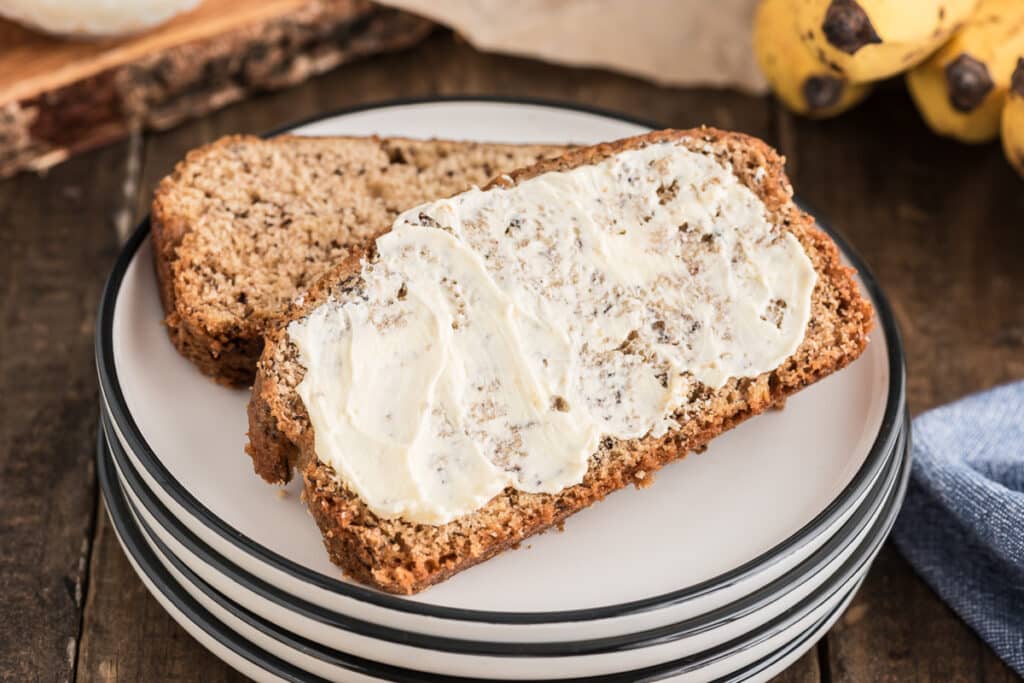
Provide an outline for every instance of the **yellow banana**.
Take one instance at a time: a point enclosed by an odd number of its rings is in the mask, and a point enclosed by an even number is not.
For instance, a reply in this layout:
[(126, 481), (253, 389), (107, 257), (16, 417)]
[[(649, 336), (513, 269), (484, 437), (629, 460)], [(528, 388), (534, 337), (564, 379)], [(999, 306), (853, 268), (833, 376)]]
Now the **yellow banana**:
[(756, 12), (754, 27), (754, 44), (757, 61), (776, 94), (792, 111), (815, 118), (823, 118), (839, 114), (861, 101), (869, 93), (869, 85), (851, 85), (843, 76), (834, 73), (815, 59), (798, 37), (793, 13), (795, 0), (761, 0)]
[(970, 15), (978, 0), (797, 0), (797, 25), (801, 38), (821, 62), (830, 66), (834, 72), (845, 75), (851, 82), (858, 83), (882, 79), (902, 72), (922, 62), (950, 36)]
[(1002, 139), (1003, 147), (1007, 160), (1024, 179), (1024, 56), (1018, 59), (1016, 68), (1012, 76), (1011, 83), (1002, 115)]
[(942, 48), (926, 61), (908, 73), (906, 79), (909, 90), (926, 123), (937, 133), (969, 143), (981, 143), (995, 139), (999, 132), (1001, 115), (1015, 62), (1024, 52), (1024, 0), (981, 0), (976, 11)]

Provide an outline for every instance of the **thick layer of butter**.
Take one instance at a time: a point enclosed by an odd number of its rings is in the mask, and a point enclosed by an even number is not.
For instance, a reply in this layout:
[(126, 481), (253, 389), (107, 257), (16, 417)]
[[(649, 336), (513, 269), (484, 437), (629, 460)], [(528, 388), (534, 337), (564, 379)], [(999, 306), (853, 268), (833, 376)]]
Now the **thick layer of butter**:
[(619, 154), (598, 164), (536, 177), (509, 189), (477, 190), (406, 211), (377, 242), (378, 257), (363, 264), (364, 290), (344, 301), (330, 301), (287, 328), (307, 373), (298, 388), (314, 427), (316, 454), (379, 515), (438, 525), (477, 509), (509, 485), (521, 491), (554, 493), (581, 481), (602, 435), (628, 439), (666, 432), (697, 382), (716, 389), (733, 377), (752, 377), (774, 368), (795, 351), (804, 336), (816, 274), (796, 238), (770, 225), (762, 201), (717, 160), (669, 142)]

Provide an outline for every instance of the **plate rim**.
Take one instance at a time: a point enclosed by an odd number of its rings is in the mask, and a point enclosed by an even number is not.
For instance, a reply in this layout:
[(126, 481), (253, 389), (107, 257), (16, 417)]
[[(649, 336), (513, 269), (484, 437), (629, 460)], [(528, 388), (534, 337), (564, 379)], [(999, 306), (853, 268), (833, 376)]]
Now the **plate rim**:
[[(670, 676), (695, 670), (696, 664), (708, 664), (744, 651), (777, 634), (819, 605), (841, 592), (845, 586), (870, 566), (888, 535), (898, 514), (909, 477), (911, 459), (908, 447), (900, 465), (901, 471), (882, 516), (874, 525), (881, 532), (864, 539), (857, 557), (850, 557), (843, 566), (852, 565), (841, 578), (830, 577), (831, 585), (818, 588), (797, 606), (756, 629), (752, 637), (749, 633), (708, 649), (712, 653), (706, 662), (700, 659), (704, 651), (663, 663), (617, 673), (566, 679), (583, 683), (641, 682), (662, 680)], [(252, 649), (310, 676), (308, 672), (265, 651), (225, 625), (188, 594), (160, 562), (145, 537), (134, 538), (144, 533), (144, 520), (135, 520), (130, 502), (124, 495), (111, 455), (104, 450), (105, 440), (101, 431), (97, 434), (97, 471), (109, 515), (122, 545), (127, 543), (122, 531), (127, 527), (133, 533), (125, 548), (143, 568), (138, 555), (148, 556), (144, 570), (151, 581), (155, 573), (168, 591), (161, 591), (166, 597), (180, 601), (193, 606), (193, 611), (222, 626), (229, 634), (242, 639)], [(196, 586), (219, 605), (252, 627), (292, 648), (343, 669), (371, 676), (381, 676), (382, 671), (399, 675), (383, 680), (482, 683), (491, 679), (429, 673), (381, 663), (321, 646), (270, 624), (269, 631), (276, 629), (297, 642), (293, 644), (254, 624), (266, 621), (242, 608), (197, 577), (189, 577)], [(188, 576), (193, 572), (164, 547), (163, 552)], [(848, 591), (852, 596), (863, 581), (862, 576)], [(803, 632), (813, 632), (819, 621)], [(203, 626), (188, 614), (191, 623)], [(841, 608), (841, 603), (828, 617)]]
[[(101, 429), (106, 450), (114, 464), (120, 487), (129, 489), (161, 527), (215, 572), (282, 609), (337, 629), (376, 639), (428, 650), (468, 655), (499, 657), (554, 657), (612, 653), (656, 645), (696, 635), (716, 628), (779, 600), (792, 588), (824, 571), (853, 539), (875, 524), (898, 487), (904, 459), (909, 457), (910, 427), (906, 416), (890, 459), (859, 507), (832, 538), (791, 569), (753, 592), (700, 615), (626, 634), (574, 640), (557, 640), (538, 642), (512, 642), (439, 636), (371, 622), (305, 601), (246, 571), (208, 546), (169, 512), (155, 497), (127, 457), (122, 446), (111, 433), (108, 414), (103, 410)], [(165, 555), (173, 554), (162, 539), (156, 538)], [(192, 573), (196, 572), (184, 559), (176, 557)], [(149, 524), (143, 520), (142, 525), (152, 534)], [(134, 502), (127, 500), (130, 507), (135, 508)], [(736, 612), (737, 603), (742, 611)]]
[[(887, 457), (899, 431), (899, 415), (905, 403), (905, 364), (902, 340), (892, 309), (876, 278), (862, 258), (841, 235), (815, 213), (808, 210), (856, 270), (874, 307), (887, 343), (889, 378), (885, 408), (879, 431), (863, 463), (842, 491), (819, 513), (788, 538), (745, 563), (708, 580), (660, 595), (616, 604), (567, 610), (520, 612), (469, 609), (415, 602), (353, 583), (347, 583), (307, 568), (240, 534), (212, 512), (177, 481), (151, 448), (132, 416), (120, 388), (113, 351), (113, 321), (119, 290), (129, 266), (150, 232), (150, 217), (147, 213), (123, 247), (104, 286), (97, 315), (95, 351), (99, 379), (111, 415), (137, 457), (168, 494), (202, 524), (254, 558), (315, 587), (385, 609), (441, 619), (511, 625), (529, 625), (609, 619), (672, 605), (732, 584), (785, 556), (837, 517), (870, 482)], [(540, 98), (485, 97), (459, 96), (394, 99), (340, 109), (276, 129), (267, 135), (283, 133), (298, 126), (370, 110), (440, 103), (488, 103), (539, 106), (600, 116), (636, 125), (652, 125), (630, 116), (594, 107)], [(796, 198), (799, 207), (807, 211), (809, 205)]]
[[(229, 651), (270, 674), (289, 681), (325, 681), (279, 658), (247, 640), (218, 619), (181, 589), (165, 569), (161, 575), (155, 578), (147, 572), (146, 577), (156, 590), (175, 607), (179, 615)], [(97, 434), (97, 471), (101, 492), (106, 502), (106, 487), (102, 448), (99, 441), (103, 434)], [(131, 551), (124, 547), (124, 540), (120, 534), (111, 511), (113, 507), (107, 504), (107, 510), (117, 539), (126, 554), (131, 555)], [(798, 638), (806, 639), (822, 623), (830, 617), (839, 616), (833, 613)], [(138, 567), (144, 571), (146, 567), (140, 562)], [(138, 558), (132, 557), (133, 562), (139, 562)], [(134, 526), (134, 522), (129, 522), (129, 526)]]

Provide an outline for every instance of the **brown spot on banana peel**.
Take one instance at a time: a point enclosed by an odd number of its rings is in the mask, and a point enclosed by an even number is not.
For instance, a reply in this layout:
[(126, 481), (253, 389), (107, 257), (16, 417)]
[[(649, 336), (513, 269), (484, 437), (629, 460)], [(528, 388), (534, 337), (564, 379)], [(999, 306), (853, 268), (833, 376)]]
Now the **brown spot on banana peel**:
[(839, 102), (846, 84), (842, 79), (827, 75), (808, 77), (804, 82), (802, 89), (802, 95), (811, 113), (829, 108)]
[(1010, 91), (1016, 95), (1024, 98), (1024, 57), (1018, 59), (1017, 64), (1011, 78)]
[(826, 11), (824, 20), (821, 28), (828, 42), (838, 49), (848, 54), (854, 54), (864, 46), (872, 44), (880, 44), (882, 40), (874, 28), (866, 12), (855, 0), (832, 0)]
[(985, 64), (967, 54), (963, 53), (945, 67), (945, 74), (950, 103), (953, 108), (961, 112), (969, 112), (979, 106), (988, 94), (994, 87), (994, 83)]

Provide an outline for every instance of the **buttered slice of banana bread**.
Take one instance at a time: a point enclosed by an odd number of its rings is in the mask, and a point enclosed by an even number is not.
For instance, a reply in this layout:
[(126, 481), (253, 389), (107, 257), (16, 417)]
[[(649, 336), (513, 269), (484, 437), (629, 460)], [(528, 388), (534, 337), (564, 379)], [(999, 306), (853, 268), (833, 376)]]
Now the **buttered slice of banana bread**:
[(490, 180), (493, 176), (565, 151), (565, 147), (366, 137), (317, 138), (284, 136), (267, 140), (248, 136), (228, 136), (190, 153), (156, 189), (151, 214), (155, 261), (167, 329), (176, 348), (203, 372), (225, 385), (250, 386), (262, 346), (262, 333), (300, 289), (314, 281), (333, 263), (386, 230), (400, 211), (433, 198), (450, 195)]
[(270, 482), (286, 482), (297, 469), (304, 478), (306, 504), (320, 528), (329, 557), (351, 578), (392, 593), (413, 593), (510, 548), (628, 484), (647, 486), (658, 468), (704, 446), (711, 438), (855, 360), (866, 346), (873, 313), (830, 239), (793, 204), (781, 157), (761, 141), (744, 135), (705, 128), (660, 132), (586, 148), (499, 177), (488, 186), (409, 209), (363, 254), (354, 254), (310, 287), (267, 336), (249, 407), (249, 451), (257, 473)]

